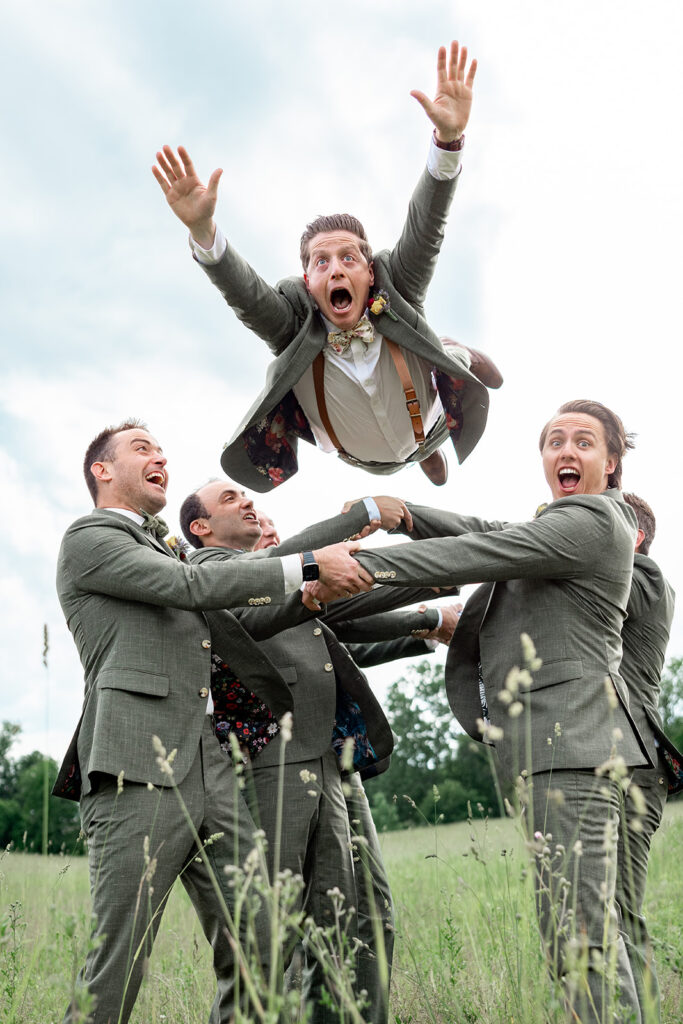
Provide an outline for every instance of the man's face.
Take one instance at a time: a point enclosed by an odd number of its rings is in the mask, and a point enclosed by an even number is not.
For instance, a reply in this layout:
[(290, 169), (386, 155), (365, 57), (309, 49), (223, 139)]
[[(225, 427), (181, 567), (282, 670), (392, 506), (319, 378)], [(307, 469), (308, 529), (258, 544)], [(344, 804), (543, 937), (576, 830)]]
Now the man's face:
[(542, 453), (544, 472), (552, 493), (553, 500), (569, 495), (602, 493), (608, 487), (608, 476), (615, 468), (617, 459), (608, 453), (603, 425), (598, 419), (590, 415), (579, 413), (565, 413), (553, 420), (549, 425)]
[(210, 533), (201, 537), (206, 546), (226, 547), (252, 551), (262, 535), (252, 501), (239, 486), (227, 480), (209, 483), (198, 491), (198, 495), (207, 510), (210, 518), (199, 520), (209, 526)]
[(166, 490), (168, 482), (168, 474), (166, 470), (166, 460), (158, 443), (147, 431), (134, 427), (119, 433), (112, 438), (113, 450), (113, 459), (94, 463), (93, 467), (98, 480), (98, 507), (109, 507), (124, 508), (137, 512), (141, 509), (154, 515), (166, 506)]
[(351, 232), (343, 230), (318, 233), (310, 240), (307, 272), (304, 277), (308, 290), (324, 317), (337, 327), (343, 329), (354, 327), (365, 311), (370, 288), (374, 281), (373, 264), (368, 264), (360, 249), (360, 238)]
[(259, 550), (280, 545), (280, 539), (272, 519), (267, 516), (263, 511), (255, 510), (261, 530), (261, 537), (255, 546), (254, 550)]

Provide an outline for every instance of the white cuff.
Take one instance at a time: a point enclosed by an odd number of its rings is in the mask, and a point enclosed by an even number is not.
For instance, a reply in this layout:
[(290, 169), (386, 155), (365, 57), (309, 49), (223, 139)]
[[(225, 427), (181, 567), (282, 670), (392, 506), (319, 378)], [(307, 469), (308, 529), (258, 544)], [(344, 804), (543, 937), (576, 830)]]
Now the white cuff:
[(212, 265), (218, 263), (225, 252), (227, 245), (226, 239), (218, 226), (216, 226), (215, 237), (212, 247), (208, 250), (201, 247), (190, 235), (189, 240), (190, 247), (200, 263), (207, 265)]
[(438, 629), (442, 626), (443, 620), (443, 615), (441, 609), (437, 607), (435, 610), (437, 610), (438, 614), (438, 620), (437, 625), (433, 628)]
[(285, 594), (293, 593), (301, 587), (303, 580), (301, 560), (298, 553), (280, 557), (284, 576)]
[(425, 638), (424, 643), (431, 651), (435, 651), (439, 646), (439, 642), (436, 640), (428, 638)]
[(432, 177), (438, 180), (448, 180), (457, 177), (461, 170), (461, 159), (462, 151), (453, 152), (439, 148), (435, 143), (432, 136), (427, 161), (427, 168)]
[(370, 521), (375, 520), (381, 520), (381, 513), (373, 497), (368, 496), (363, 499)]

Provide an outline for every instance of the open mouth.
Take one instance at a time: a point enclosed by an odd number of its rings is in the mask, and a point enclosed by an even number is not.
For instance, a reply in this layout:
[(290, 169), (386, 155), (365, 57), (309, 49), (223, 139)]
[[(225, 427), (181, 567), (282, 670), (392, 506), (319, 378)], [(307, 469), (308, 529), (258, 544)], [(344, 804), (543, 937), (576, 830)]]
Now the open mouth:
[(560, 470), (558, 475), (560, 485), (563, 490), (570, 491), (575, 489), (578, 485), (580, 481), (580, 475), (576, 469), (569, 467)]
[(242, 517), (244, 521), (259, 522), (256, 515), (254, 511), (249, 511), (244, 513), (243, 517)]
[(330, 302), (333, 309), (337, 312), (343, 313), (350, 309), (352, 302), (352, 297), (348, 290), (344, 288), (335, 288), (330, 295)]
[(155, 471), (146, 475), (145, 480), (161, 487), (165, 487), (166, 481), (165, 475), (159, 471)]

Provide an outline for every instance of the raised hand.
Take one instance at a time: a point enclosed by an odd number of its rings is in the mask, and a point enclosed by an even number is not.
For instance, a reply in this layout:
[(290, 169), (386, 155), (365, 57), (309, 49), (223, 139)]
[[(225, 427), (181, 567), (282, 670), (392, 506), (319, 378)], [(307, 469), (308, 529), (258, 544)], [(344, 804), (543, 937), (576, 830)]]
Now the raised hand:
[(156, 155), (158, 165), (152, 166), (152, 172), (165, 195), (169, 205), (178, 218), (186, 225), (195, 241), (202, 247), (208, 249), (213, 245), (215, 234), (215, 224), (213, 217), (217, 201), (218, 184), (222, 174), (222, 169), (217, 169), (212, 173), (206, 186), (200, 181), (189, 155), (183, 146), (179, 146), (177, 157), (170, 145), (166, 145)]
[(469, 69), (466, 74), (467, 56), (467, 47), (460, 48), (457, 41), (452, 41), (448, 62), (446, 47), (439, 47), (437, 62), (437, 87), (435, 96), (432, 101), (423, 93), (417, 90), (411, 91), (411, 95), (420, 103), (435, 127), (438, 140), (445, 143), (458, 139), (463, 133), (469, 119), (472, 104), (473, 84), (477, 67), (476, 59), (472, 60)]
[[(461, 603), (455, 604), (441, 606), (442, 622), (440, 626), (426, 634), (426, 638), (436, 640), (448, 646), (452, 638), (459, 621), (463, 608)], [(420, 606), (420, 610), (427, 606)]]
[[(379, 528), (389, 531), (396, 528), (403, 520), (408, 531), (412, 530), (412, 517), (404, 501), (398, 498), (390, 496), (372, 496), (380, 512), (380, 520), (372, 520), (369, 526), (364, 528), (358, 536), (364, 538)], [(342, 514), (348, 513), (353, 506), (363, 499), (354, 499), (343, 503)]]
[(346, 597), (362, 592), (371, 590), (374, 583), (372, 576), (352, 557), (353, 553), (361, 549), (357, 542), (343, 542), (330, 545), (313, 552), (319, 567), (319, 582), (338, 597)]

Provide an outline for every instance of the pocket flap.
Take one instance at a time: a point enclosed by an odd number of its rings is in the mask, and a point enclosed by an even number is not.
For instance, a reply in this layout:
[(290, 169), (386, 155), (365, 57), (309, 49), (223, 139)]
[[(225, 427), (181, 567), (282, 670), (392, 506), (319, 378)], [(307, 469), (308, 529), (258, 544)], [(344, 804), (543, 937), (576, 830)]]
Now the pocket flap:
[(164, 697), (168, 695), (169, 689), (169, 679), (167, 675), (155, 674), (144, 671), (129, 669), (110, 669), (102, 671), (98, 679), (98, 686), (103, 689), (118, 689), (149, 696)]
[(583, 675), (583, 663), (579, 658), (569, 660), (561, 660), (544, 663), (541, 668), (532, 674), (533, 678), (532, 690), (538, 689), (579, 678)]

